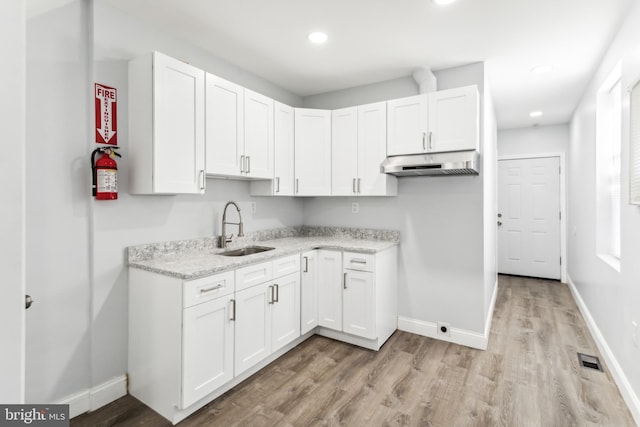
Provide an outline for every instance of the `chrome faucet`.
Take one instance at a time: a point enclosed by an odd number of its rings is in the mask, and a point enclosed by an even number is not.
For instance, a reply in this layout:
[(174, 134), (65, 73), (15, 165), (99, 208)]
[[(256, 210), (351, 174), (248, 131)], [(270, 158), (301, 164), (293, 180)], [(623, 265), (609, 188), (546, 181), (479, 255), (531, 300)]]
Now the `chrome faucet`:
[[(227, 238), (226, 233), (226, 224), (238, 225), (238, 237), (243, 237), (243, 224), (239, 206), (234, 201), (230, 201), (226, 203), (224, 208), (222, 220), (222, 232), (220, 237), (219, 235), (219, 246), (224, 249), (227, 245), (227, 244), (232, 242), (233, 234)], [(226, 212), (229, 205), (234, 205), (238, 213), (239, 218), (239, 222), (235, 223), (226, 221)]]

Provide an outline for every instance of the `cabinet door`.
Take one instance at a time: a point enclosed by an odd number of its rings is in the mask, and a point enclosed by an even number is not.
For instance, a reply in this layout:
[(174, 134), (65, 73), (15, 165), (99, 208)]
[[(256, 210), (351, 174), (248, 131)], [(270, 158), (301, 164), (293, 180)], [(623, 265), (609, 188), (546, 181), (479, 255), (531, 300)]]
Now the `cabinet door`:
[(295, 108), (295, 115), (295, 195), (305, 196), (331, 195), (331, 110), (299, 109)]
[(276, 351), (300, 336), (300, 274), (298, 272), (273, 280), (272, 291), (273, 293), (271, 306), (272, 314), (271, 352)]
[(372, 339), (377, 338), (375, 324), (376, 319), (375, 306), (375, 288), (374, 273), (350, 270), (345, 270), (344, 277), (343, 304), (343, 331), (355, 335), (365, 338)]
[(192, 193), (203, 193), (205, 184), (205, 128), (204, 124), (205, 110), (204, 90), (205, 82), (204, 72), (190, 65), (154, 51), (153, 78), (153, 189), (155, 193), (183, 194)]
[(337, 251), (319, 250), (318, 253), (318, 325), (340, 331), (342, 330), (342, 281), (343, 277), (342, 262), (342, 253)]
[(244, 153), (244, 125), (243, 121), (244, 115), (244, 95), (242, 87), (207, 72), (206, 77), (206, 168), (207, 174), (233, 176), (241, 176), (241, 157)]
[(436, 152), (466, 150), (473, 150), (478, 149), (479, 141), (479, 97), (476, 85), (429, 93), (429, 125), (428, 152)]
[(427, 136), (428, 128), (428, 94), (422, 94), (420, 95), (388, 101), (387, 106), (388, 129), (387, 152), (389, 156), (396, 155), (420, 153), (426, 151)]
[(294, 192), (294, 108), (275, 101), (274, 116), (274, 142), (275, 148), (274, 171), (274, 195), (292, 196)]
[(271, 283), (269, 282), (236, 292), (235, 340), (235, 376), (239, 375), (268, 356), (271, 352), (271, 317), (270, 313), (271, 291)]
[(228, 296), (212, 300), (183, 310), (182, 385), (182, 408), (186, 408), (232, 379), (233, 373), (234, 327), (231, 318), (232, 296)]
[(315, 250), (302, 253), (301, 268), (301, 334), (305, 334), (318, 326), (318, 251)]
[(245, 113), (244, 120), (245, 129), (244, 133), (245, 141), (245, 153), (246, 159), (245, 172), (248, 177), (258, 178), (273, 179), (273, 145), (274, 141), (273, 128), (273, 100), (267, 97), (252, 91), (245, 89), (244, 92), (245, 97), (244, 102)]
[(355, 196), (357, 193), (358, 161), (358, 106), (332, 111), (331, 128), (332, 126), (331, 153), (332, 158), (331, 165), (331, 194), (346, 196), (350, 195)]
[(357, 186), (358, 194), (363, 196), (388, 195), (389, 181), (395, 181), (396, 177), (380, 172), (380, 166), (386, 157), (387, 126), (386, 119), (386, 102), (358, 106), (358, 179)]

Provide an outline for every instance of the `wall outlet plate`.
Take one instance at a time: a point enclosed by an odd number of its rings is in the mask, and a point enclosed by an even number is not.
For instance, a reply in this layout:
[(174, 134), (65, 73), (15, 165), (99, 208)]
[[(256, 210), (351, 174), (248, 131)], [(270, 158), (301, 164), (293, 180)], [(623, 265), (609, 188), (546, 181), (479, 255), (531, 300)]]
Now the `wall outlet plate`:
[(250, 210), (252, 214), (255, 214), (257, 211), (257, 206), (256, 202), (250, 202)]
[(359, 203), (357, 202), (353, 202), (351, 208), (351, 212), (355, 214), (358, 213), (359, 213)]
[(450, 337), (451, 335), (451, 331), (450, 324), (443, 322), (437, 322), (437, 335)]

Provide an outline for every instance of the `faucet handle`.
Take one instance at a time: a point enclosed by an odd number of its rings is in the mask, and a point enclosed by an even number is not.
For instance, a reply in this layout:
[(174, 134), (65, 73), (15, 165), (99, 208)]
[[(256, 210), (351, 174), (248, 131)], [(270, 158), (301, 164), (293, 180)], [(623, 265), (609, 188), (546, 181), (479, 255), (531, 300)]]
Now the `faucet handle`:
[(225, 235), (226, 243), (228, 243), (232, 242), (233, 236), (233, 234), (231, 234), (231, 235), (227, 237)]

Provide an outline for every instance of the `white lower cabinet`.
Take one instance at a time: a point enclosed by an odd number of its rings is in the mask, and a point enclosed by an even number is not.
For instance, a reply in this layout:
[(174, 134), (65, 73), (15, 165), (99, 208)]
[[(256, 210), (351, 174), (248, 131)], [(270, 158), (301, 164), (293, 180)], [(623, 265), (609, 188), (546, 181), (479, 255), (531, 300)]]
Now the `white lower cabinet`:
[(300, 336), (300, 273), (296, 272), (286, 276), (274, 279), (272, 288), (274, 296), (271, 305), (271, 349), (273, 353)]
[(271, 353), (271, 340), (270, 336), (271, 326), (271, 317), (268, 307), (272, 289), (270, 283), (263, 283), (236, 293), (235, 350), (235, 376), (239, 375), (266, 357)]
[(183, 359), (182, 407), (186, 408), (233, 379), (234, 335), (234, 326), (232, 318), (233, 302), (233, 295), (229, 295), (185, 309), (183, 313)]
[(301, 334), (306, 334), (318, 326), (318, 250), (312, 250), (301, 254), (301, 283), (300, 287), (301, 301), (300, 316)]
[(375, 286), (374, 273), (351, 270), (345, 270), (343, 279), (344, 283), (343, 290), (343, 332), (371, 339), (376, 339), (376, 313)]
[(318, 325), (336, 330), (342, 330), (342, 252), (330, 250), (318, 250)]

